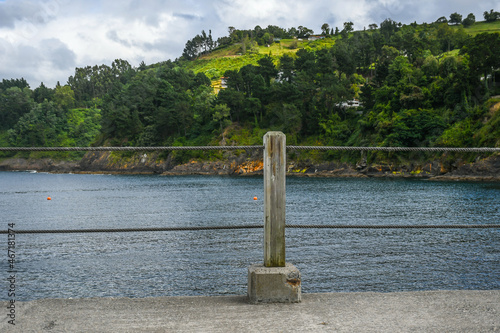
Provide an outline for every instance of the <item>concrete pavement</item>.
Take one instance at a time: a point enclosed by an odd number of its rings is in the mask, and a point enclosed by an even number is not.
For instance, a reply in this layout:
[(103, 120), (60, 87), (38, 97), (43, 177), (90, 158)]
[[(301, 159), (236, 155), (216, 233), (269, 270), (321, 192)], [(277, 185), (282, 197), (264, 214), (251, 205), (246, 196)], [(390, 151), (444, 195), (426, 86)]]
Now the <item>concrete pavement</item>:
[(54, 299), (45, 299), (26, 302), (15, 302), (15, 326), (8, 323), (8, 301), (0, 302), (4, 313), (0, 322), (0, 332), (275, 332), (466, 332), (500, 332), (500, 290), (488, 291), (432, 291), (385, 293), (349, 293), (303, 294), (301, 304), (248, 304), (246, 296), (194, 297), (166, 297), (135, 299), (127, 298)]

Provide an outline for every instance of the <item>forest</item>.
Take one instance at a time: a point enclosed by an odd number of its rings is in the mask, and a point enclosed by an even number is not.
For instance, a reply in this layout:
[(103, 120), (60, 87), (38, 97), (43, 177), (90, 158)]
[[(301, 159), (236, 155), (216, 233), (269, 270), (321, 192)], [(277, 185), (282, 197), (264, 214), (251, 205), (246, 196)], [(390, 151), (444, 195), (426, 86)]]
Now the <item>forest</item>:
[[(48, 88), (43, 84), (32, 90), (24, 79), (3, 79), (0, 85), (0, 146), (137, 146), (262, 144), (262, 135), (271, 129), (285, 132), (288, 144), (367, 146), (401, 146), (500, 147), (500, 14), (492, 10), (484, 13), (485, 22), (477, 22), (471, 13), (464, 19), (457, 13), (430, 23), (404, 25), (389, 19), (361, 31), (353, 31), (351, 22), (346, 22), (340, 30), (323, 23), (319, 36), (304, 26), (286, 29), (274, 26), (241, 31), (229, 26), (228, 36), (215, 40), (204, 31), (187, 42), (182, 56), (175, 60), (147, 65), (143, 62), (135, 69), (125, 60), (117, 59), (112, 64), (77, 68), (64, 85)], [(322, 159), (352, 159), (360, 157), (325, 153), (316, 157)], [(193, 152), (177, 156), (181, 159), (202, 156)], [(215, 61), (219, 67), (207, 70), (202, 67)], [(221, 75), (225, 86), (214, 91), (215, 82), (221, 82)], [(65, 154), (62, 158), (78, 158), (79, 154)], [(10, 157), (15, 153), (1, 153), (0, 157)], [(378, 153), (373, 159), (388, 158)], [(227, 66), (229, 60), (240, 66)]]

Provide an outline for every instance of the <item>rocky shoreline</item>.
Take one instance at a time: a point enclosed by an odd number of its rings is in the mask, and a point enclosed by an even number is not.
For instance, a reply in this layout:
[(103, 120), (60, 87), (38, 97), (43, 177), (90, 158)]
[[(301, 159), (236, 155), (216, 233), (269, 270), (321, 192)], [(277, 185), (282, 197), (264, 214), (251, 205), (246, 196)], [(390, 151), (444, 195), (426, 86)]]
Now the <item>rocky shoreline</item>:
[[(117, 157), (109, 152), (88, 152), (80, 161), (60, 161), (48, 158), (38, 159), (13, 158), (0, 160), (0, 171), (25, 171), (30, 170), (55, 173), (99, 173), (122, 174), (151, 174), (174, 175), (214, 175), (245, 176), (262, 175), (263, 163), (259, 156), (243, 154), (239, 156), (228, 154), (224, 160), (212, 161), (204, 161), (192, 160), (187, 163), (179, 164), (175, 163), (170, 155), (165, 159), (161, 159), (158, 152), (137, 154), (127, 158)], [(421, 164), (396, 165), (384, 164), (377, 164), (369, 165), (362, 163), (356, 165), (335, 162), (313, 163), (289, 161), (287, 168), (287, 175), (303, 177), (350, 177), (365, 178), (374, 177), (397, 178), (419, 178), (433, 180), (493, 181), (500, 181), (500, 153), (487, 158), (479, 160), (474, 163), (464, 163), (459, 161), (447, 166), (438, 161), (431, 161)]]

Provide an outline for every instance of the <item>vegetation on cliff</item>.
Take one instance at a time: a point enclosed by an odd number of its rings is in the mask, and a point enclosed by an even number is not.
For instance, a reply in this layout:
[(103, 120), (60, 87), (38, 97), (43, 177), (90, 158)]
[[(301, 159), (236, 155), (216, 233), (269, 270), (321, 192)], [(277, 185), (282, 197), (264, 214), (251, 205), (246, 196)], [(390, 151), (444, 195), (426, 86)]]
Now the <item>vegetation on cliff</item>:
[[(290, 144), (373, 146), (500, 146), (500, 71), (500, 17), (496, 11), (485, 12), (485, 22), (477, 22), (469, 15), (464, 20), (453, 14), (447, 19), (443, 17), (432, 23), (403, 25), (389, 19), (362, 31), (352, 31), (352, 22), (346, 22), (341, 30), (324, 24), (320, 35), (305, 27), (285, 29), (274, 26), (245, 30), (229, 29), (229, 35), (215, 40), (204, 31), (188, 42), (180, 59), (133, 68), (126, 60), (117, 60), (111, 64), (76, 69), (65, 85), (58, 84), (54, 89), (42, 85), (32, 90), (24, 79), (4, 79), (0, 84), (0, 146), (72, 146), (105, 145), (149, 146), (164, 145), (261, 144), (263, 134), (269, 130), (282, 130)], [(359, 155), (343, 155), (333, 152), (321, 154), (310, 152), (294, 158), (359, 160)], [(217, 158), (216, 153), (185, 152), (174, 154), (180, 162), (192, 157)], [(411, 159), (421, 156), (372, 154), (368, 160)], [(78, 154), (66, 155), (70, 158), (78, 158)]]

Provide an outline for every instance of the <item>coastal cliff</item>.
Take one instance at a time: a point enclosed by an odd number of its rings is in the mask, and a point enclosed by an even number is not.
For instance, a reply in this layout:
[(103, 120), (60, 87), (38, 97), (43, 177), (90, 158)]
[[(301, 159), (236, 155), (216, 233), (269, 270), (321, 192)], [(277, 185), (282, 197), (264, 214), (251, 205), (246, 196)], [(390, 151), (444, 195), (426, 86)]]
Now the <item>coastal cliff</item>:
[[(253, 152), (237, 155), (230, 153), (224, 154), (224, 159), (212, 161), (205, 161), (192, 159), (185, 163), (179, 163), (172, 157), (172, 153), (163, 158), (158, 152), (138, 153), (125, 157), (108, 152), (88, 152), (80, 161), (60, 161), (48, 158), (40, 159), (33, 159), (13, 158), (0, 161), (0, 171), (12, 171), (33, 170), (45, 172), (64, 173), (104, 173), (139, 174), (188, 175), (192, 174), (205, 175), (216, 175), (249, 176), (262, 174), (263, 164), (260, 152)], [(446, 163), (439, 161), (429, 161), (424, 163), (390, 164), (369, 164), (365, 162), (354, 164), (335, 162), (326, 162), (318, 163), (288, 160), (287, 169), (287, 175), (310, 177), (386, 177), (423, 178), (437, 180), (461, 180), (500, 181), (500, 153), (487, 158), (479, 159), (473, 163), (468, 163), (458, 160), (453, 163)]]

